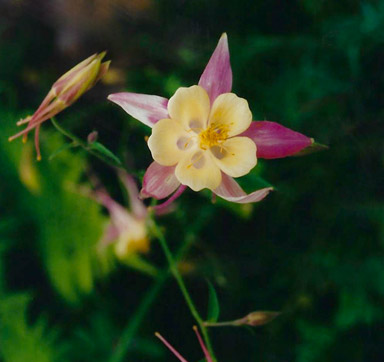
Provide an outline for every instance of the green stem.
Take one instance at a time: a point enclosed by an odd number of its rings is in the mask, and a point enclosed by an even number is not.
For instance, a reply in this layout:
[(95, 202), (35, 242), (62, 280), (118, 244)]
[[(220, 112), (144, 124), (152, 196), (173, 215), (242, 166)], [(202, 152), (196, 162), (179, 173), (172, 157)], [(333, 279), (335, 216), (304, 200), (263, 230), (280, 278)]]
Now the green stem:
[[(120, 162), (119, 163), (115, 161), (115, 162), (111, 159), (106, 157), (101, 153), (97, 152), (91, 148), (90, 148), (89, 144), (81, 139), (74, 135), (70, 132), (62, 127), (57, 121), (54, 117), (53, 118), (52, 116), (51, 121), (55, 128), (62, 134), (73, 142), (74, 146), (79, 146), (81, 147), (89, 153), (98, 158), (102, 161), (111, 166), (118, 167), (124, 169), (124, 168)], [(136, 174), (131, 170), (125, 170), (132, 174)]]
[[(123, 332), (115, 349), (109, 361), (110, 362), (119, 362), (123, 360), (135, 335), (147, 313), (156, 299), (162, 288), (170, 275), (168, 266), (159, 276), (145, 295), (133, 316), (129, 321)], [(193, 241), (193, 237), (187, 237), (184, 243), (177, 253), (176, 260), (180, 260), (186, 253)]]
[(173, 256), (169, 248), (163, 233), (154, 221), (152, 219), (151, 226), (152, 230), (158, 239), (163, 250), (169, 265), (171, 271), (176, 280), (183, 295), (187, 305), (192, 315), (196, 321), (199, 326), (201, 331), (208, 350), (214, 362), (217, 362), (209, 336), (208, 331), (190, 295), (181, 275), (178, 270), (177, 265)]
[(218, 322), (214, 323), (208, 322), (204, 322), (204, 325), (207, 327), (222, 327), (229, 326), (236, 327), (240, 325), (240, 323), (236, 324), (236, 321), (230, 321), (226, 322)]

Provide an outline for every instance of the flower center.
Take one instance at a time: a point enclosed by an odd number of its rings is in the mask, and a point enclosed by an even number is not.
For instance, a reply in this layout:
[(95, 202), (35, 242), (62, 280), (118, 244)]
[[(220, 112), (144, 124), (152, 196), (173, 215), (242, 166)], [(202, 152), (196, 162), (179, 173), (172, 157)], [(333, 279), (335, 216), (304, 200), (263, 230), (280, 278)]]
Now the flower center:
[(201, 132), (200, 132), (199, 136), (200, 146), (201, 149), (206, 150), (214, 146), (217, 146), (224, 142), (228, 137), (229, 126), (226, 124), (217, 125), (213, 122), (209, 127)]

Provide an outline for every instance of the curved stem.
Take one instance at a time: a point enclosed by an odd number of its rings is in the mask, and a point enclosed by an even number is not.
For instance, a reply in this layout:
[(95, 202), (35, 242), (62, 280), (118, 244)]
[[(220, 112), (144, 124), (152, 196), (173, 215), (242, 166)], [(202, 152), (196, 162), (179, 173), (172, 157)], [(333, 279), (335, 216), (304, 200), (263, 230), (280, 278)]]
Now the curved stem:
[(89, 153), (98, 158), (102, 161), (111, 166), (116, 167), (123, 169), (132, 174), (137, 174), (131, 170), (126, 170), (118, 159), (116, 160), (109, 158), (105, 157), (103, 154), (92, 149), (89, 144), (81, 139), (74, 135), (70, 132), (62, 127), (57, 121), (54, 116), (50, 119), (52, 123), (57, 130), (66, 137), (72, 140), (73, 144), (81, 147)]
[[(159, 276), (147, 292), (132, 317), (127, 324), (122, 334), (112, 355), (109, 360), (109, 362), (118, 362), (123, 361), (133, 339), (143, 320), (159, 294), (170, 274), (168, 266)], [(176, 254), (176, 260), (180, 260), (186, 253), (193, 241), (192, 237), (187, 237), (185, 241)]]
[(158, 239), (166, 257), (171, 271), (176, 280), (183, 295), (187, 305), (192, 315), (198, 324), (202, 333), (205, 342), (209, 352), (214, 362), (218, 361), (217, 360), (214, 353), (207, 329), (190, 295), (181, 275), (178, 270), (175, 261), (166, 241), (165, 237), (160, 229), (152, 219), (151, 226), (152, 230)]

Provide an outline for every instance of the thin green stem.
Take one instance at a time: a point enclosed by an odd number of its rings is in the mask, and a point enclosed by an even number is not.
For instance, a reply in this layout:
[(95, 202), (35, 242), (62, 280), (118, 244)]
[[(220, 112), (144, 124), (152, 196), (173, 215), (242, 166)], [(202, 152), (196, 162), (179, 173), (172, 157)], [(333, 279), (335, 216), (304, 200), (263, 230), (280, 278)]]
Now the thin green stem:
[(204, 322), (204, 325), (207, 327), (216, 327), (235, 326), (235, 327), (240, 325), (241, 324), (236, 324), (236, 321), (230, 321), (226, 322), (218, 322), (214, 323), (208, 322)]
[[(51, 120), (52, 123), (57, 130), (66, 137), (72, 140), (74, 147), (77, 146), (81, 147), (89, 153), (96, 157), (107, 164), (114, 167), (118, 167), (122, 169), (125, 169), (118, 159), (117, 160), (111, 159), (113, 158), (108, 158), (101, 153), (96, 151), (86, 142), (71, 133), (60, 125), (54, 117), (52, 117)], [(131, 170), (125, 170), (132, 174), (136, 173)]]
[[(133, 339), (146, 315), (162, 289), (170, 274), (170, 269), (167, 267), (159, 276), (145, 295), (133, 316), (127, 324), (111, 357), (108, 362), (119, 362), (123, 360)], [(187, 237), (185, 241), (176, 254), (176, 260), (180, 260), (186, 253), (193, 241), (193, 237)]]
[(169, 248), (163, 233), (154, 221), (152, 219), (151, 226), (152, 230), (155, 235), (158, 239), (163, 250), (169, 265), (171, 271), (176, 280), (183, 295), (187, 305), (192, 315), (196, 321), (199, 326), (201, 331), (208, 350), (214, 362), (218, 361), (215, 356), (208, 332), (203, 320), (198, 311), (190, 295), (181, 275), (178, 270), (177, 265), (173, 256)]
[(52, 116), (51, 121), (52, 123), (58, 131), (68, 138), (72, 140), (75, 143), (82, 147), (86, 147), (86, 143), (79, 138), (74, 135), (68, 131), (63, 128), (57, 121), (54, 116), (53, 118)]

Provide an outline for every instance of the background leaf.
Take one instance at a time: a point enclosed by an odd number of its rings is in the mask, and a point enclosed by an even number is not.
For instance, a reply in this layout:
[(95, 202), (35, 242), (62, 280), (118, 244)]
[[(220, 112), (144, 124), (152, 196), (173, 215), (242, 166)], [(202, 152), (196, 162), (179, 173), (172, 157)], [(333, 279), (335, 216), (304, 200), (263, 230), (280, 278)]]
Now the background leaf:
[(220, 314), (220, 307), (219, 302), (216, 291), (211, 282), (207, 281), (209, 293), (208, 302), (207, 321), (210, 322), (217, 322), (218, 319)]

